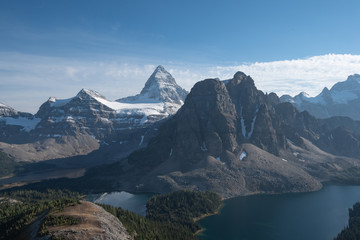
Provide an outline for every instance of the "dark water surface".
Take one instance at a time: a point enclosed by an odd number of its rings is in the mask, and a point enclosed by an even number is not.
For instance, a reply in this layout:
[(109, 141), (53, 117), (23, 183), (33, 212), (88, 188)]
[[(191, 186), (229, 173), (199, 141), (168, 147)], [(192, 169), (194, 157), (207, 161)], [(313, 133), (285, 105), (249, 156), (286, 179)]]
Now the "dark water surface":
[(270, 240), (331, 240), (347, 225), (348, 215), (348, 210), (355, 202), (360, 201), (360, 186), (340, 186), (328, 185), (318, 192), (291, 194), (269, 195), (257, 195), (245, 197), (238, 197), (224, 201), (224, 206), (218, 215), (208, 217), (199, 222), (206, 230), (199, 237), (200, 239), (211, 240), (255, 240), (259, 239)]
[(88, 196), (87, 199), (92, 202), (104, 204), (116, 207), (120, 207), (123, 209), (131, 211), (137, 213), (137, 214), (145, 216), (146, 212), (146, 203), (150, 198), (153, 195), (149, 194), (133, 194), (126, 192), (113, 192), (111, 193), (97, 194), (93, 194)]

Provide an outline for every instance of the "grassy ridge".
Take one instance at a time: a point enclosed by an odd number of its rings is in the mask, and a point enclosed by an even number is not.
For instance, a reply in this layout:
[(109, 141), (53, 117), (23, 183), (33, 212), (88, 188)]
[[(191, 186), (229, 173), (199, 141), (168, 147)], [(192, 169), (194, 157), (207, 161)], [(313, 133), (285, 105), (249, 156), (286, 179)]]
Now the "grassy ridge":
[(62, 226), (75, 225), (80, 223), (80, 220), (71, 216), (59, 215), (61, 216), (47, 215), (42, 223), (38, 233), (40, 237), (41, 236), (44, 236), (50, 233), (49, 232), (47, 229), (49, 227)]

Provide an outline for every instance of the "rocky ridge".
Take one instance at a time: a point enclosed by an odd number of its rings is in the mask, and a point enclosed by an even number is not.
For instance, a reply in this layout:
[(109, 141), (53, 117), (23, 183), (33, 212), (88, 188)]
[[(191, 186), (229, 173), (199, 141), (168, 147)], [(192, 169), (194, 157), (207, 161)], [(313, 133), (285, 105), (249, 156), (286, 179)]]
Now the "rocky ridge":
[[(230, 197), (262, 192), (272, 193), (309, 191), (321, 189), (321, 181), (326, 181), (339, 174), (344, 174), (347, 169), (360, 166), (359, 160), (354, 158), (358, 156), (359, 132), (359, 122), (344, 118), (321, 120), (316, 119), (306, 112), (300, 112), (289, 103), (281, 103), (276, 94), (266, 94), (256, 89), (253, 79), (239, 71), (227, 84), (215, 79), (209, 79), (196, 83), (187, 97), (184, 104), (176, 115), (162, 125), (157, 136), (149, 142), (148, 147), (134, 152), (130, 156), (110, 168), (121, 168), (115, 176), (108, 175), (105, 167), (96, 177), (108, 179), (113, 178), (114, 187), (120, 190), (165, 192), (185, 188), (214, 191), (225, 197)], [(341, 150), (342, 146), (329, 136), (336, 133), (348, 140), (347, 153)], [(341, 157), (333, 154), (342, 154), (348, 157)]]
[(69, 226), (65, 226), (49, 227), (47, 230), (51, 233), (41, 239), (72, 239), (76, 240), (89, 239), (93, 239), (124, 240), (129, 240), (134, 239), (127, 231), (119, 219), (114, 216), (95, 204), (86, 201), (82, 201), (81, 204), (65, 208), (62, 212), (55, 214), (56, 215), (63, 215), (72, 217), (80, 220), (79, 224)]
[(135, 149), (145, 146), (147, 142), (156, 132), (161, 120), (175, 114), (182, 104), (187, 92), (177, 85), (174, 78), (160, 65), (149, 78), (140, 94), (117, 101), (108, 100), (98, 92), (84, 88), (74, 97), (67, 99), (58, 99), (52, 96), (43, 104), (35, 115), (20, 113), (11, 108), (1, 104), (0, 109), (0, 149), (12, 155), (18, 160), (27, 161), (38, 161), (87, 154), (102, 147), (108, 148), (112, 145), (116, 145), (117, 151), (116, 158), (125, 156)]

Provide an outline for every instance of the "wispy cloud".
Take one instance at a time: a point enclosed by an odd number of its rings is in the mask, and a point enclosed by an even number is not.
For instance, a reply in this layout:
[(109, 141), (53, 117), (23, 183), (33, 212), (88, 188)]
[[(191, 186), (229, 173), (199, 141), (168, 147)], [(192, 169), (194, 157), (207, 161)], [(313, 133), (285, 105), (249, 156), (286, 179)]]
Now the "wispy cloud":
[(349, 75), (360, 72), (360, 55), (355, 55), (345, 54), (341, 55), (337, 54), (329, 54), (327, 55), (317, 56), (301, 59), (279, 61), (267, 62), (258, 62), (249, 64), (245, 64), (237, 66), (225, 66), (217, 67), (212, 70), (214, 75), (222, 76), (224, 78), (228, 78), (236, 71), (242, 71), (252, 76), (258, 88), (264, 91), (271, 92), (275, 92), (280, 95), (285, 94), (295, 95), (301, 91), (305, 91), (311, 95), (316, 95), (325, 87), (330, 87), (335, 83), (339, 81), (344, 81)]
[(301, 91), (305, 91), (312, 95), (318, 94), (325, 86), (330, 87), (336, 82), (345, 80), (347, 76), (356, 73), (360, 73), (360, 55), (340, 54), (331, 54), (300, 59), (268, 62), (259, 62), (228, 66), (188, 65), (172, 63), (150, 62), (146, 63), (133, 61), (129, 62), (125, 59), (108, 60), (102, 59), (94, 61), (49, 57), (11, 53), (1, 53), (0, 58), (0, 101), (5, 103), (19, 110), (25, 111), (36, 112), (40, 105), (51, 96), (62, 98), (72, 97), (82, 88), (89, 88), (99, 92), (111, 100), (135, 94), (139, 92), (157, 64), (163, 64), (174, 77), (179, 84), (188, 90), (198, 81), (208, 78), (230, 79), (236, 71), (242, 71), (252, 76), (258, 88), (266, 92), (275, 92), (280, 95), (285, 94), (295, 95)]

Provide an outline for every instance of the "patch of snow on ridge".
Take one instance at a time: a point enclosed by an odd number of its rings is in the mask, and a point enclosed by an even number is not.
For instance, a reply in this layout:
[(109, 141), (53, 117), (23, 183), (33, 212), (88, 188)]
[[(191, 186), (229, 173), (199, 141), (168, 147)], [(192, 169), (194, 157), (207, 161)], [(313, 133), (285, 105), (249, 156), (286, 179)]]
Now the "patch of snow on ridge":
[(242, 115), (242, 107), (241, 110), (241, 115), (240, 113), (241, 119), (240, 117), (241, 125), (242, 135), (245, 137), (243, 138), (250, 139), (253, 133), (254, 128), (257, 116), (257, 114), (259, 110), (260, 109), (256, 109), (255, 114), (255, 115), (252, 120), (251, 125), (250, 131), (247, 134), (246, 129), (246, 128), (244, 119)]
[(156, 115), (160, 113), (158, 112), (163, 112), (165, 104), (160, 102), (156, 103), (123, 103), (114, 101), (110, 101), (103, 98), (95, 97), (96, 100), (106, 106), (114, 110), (118, 113), (127, 112), (125, 111), (136, 112), (141, 112), (146, 115)]
[(244, 119), (241, 115), (241, 120), (240, 118), (241, 122), (241, 126), (242, 134), (246, 139), (246, 129)]
[(172, 147), (169, 155), (169, 157), (171, 157), (173, 153), (173, 149)]
[(297, 152), (293, 152), (293, 154), (295, 157), (299, 157), (297, 156), (301, 153)]
[(140, 147), (142, 145), (144, 138), (144, 136), (141, 136), (141, 139), (139, 145)]
[(222, 161), (221, 160), (220, 156), (215, 159), (224, 165), (226, 163)]
[(73, 98), (65, 99), (58, 99), (54, 97), (50, 97), (48, 100), (50, 103), (50, 107), (61, 107), (65, 105), (70, 102)]
[(239, 160), (243, 160), (246, 156), (247, 158), (247, 153), (244, 149), (242, 152), (243, 153), (241, 153), (239, 158), (241, 159)]
[(257, 114), (259, 110), (257, 107), (254, 118), (252, 119), (250, 132), (247, 134), (247, 138), (250, 139), (253, 133), (255, 122), (256, 122)]
[(9, 107), (4, 104), (0, 102), (0, 107), (4, 107), (7, 108)]
[(242, 108), (241, 106), (240, 115), (241, 119), (240, 117), (241, 125), (242, 134), (246, 139), (246, 128), (243, 116), (242, 115)]
[[(143, 119), (141, 120), (141, 124), (147, 122), (147, 116), (152, 115), (158, 115), (160, 114), (165, 116), (176, 113), (176, 111), (182, 106), (178, 104), (174, 104), (166, 103), (147, 98), (138, 99), (134, 102), (126, 102), (110, 101), (108, 100), (100, 94), (94, 91), (86, 89), (82, 89), (77, 96), (81, 96), (84, 94), (91, 97), (100, 103), (104, 105), (114, 111), (118, 114), (123, 115), (130, 115), (134, 114), (143, 116)], [(61, 107), (69, 103), (74, 98), (64, 99), (59, 99), (52, 97), (48, 99), (51, 107)]]
[(42, 120), (39, 118), (30, 119), (22, 117), (17, 118), (7, 117), (0, 117), (0, 120), (5, 120), (7, 125), (14, 125), (23, 127), (23, 130), (28, 132), (34, 129), (35, 129), (36, 125)]

